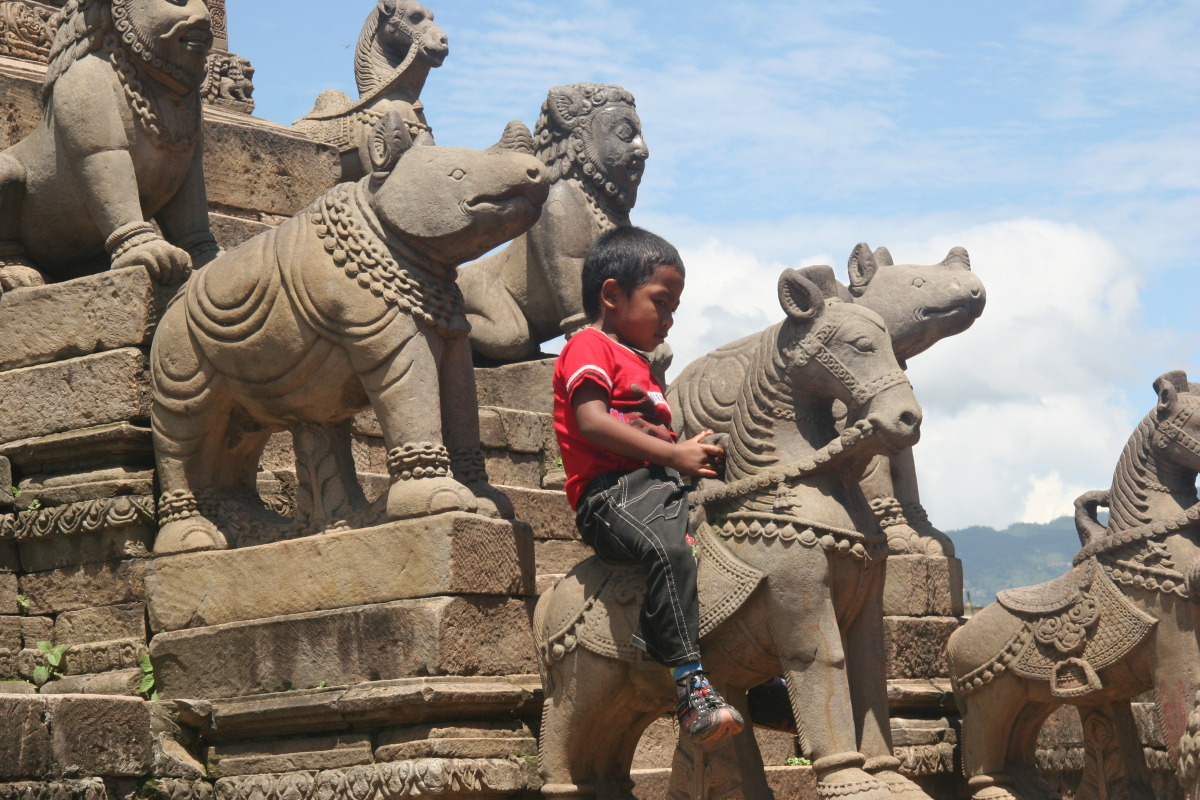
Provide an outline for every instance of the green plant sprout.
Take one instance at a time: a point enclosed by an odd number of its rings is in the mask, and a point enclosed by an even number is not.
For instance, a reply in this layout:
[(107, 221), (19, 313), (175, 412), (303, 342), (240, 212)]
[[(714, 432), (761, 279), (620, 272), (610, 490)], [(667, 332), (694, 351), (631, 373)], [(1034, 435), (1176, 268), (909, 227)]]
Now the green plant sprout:
[(147, 699), (153, 701), (158, 699), (158, 693), (155, 687), (155, 681), (154, 670), (149, 653), (143, 653), (139, 660), (139, 666), (143, 674), (139, 685), (138, 692)]
[(45, 663), (36, 666), (33, 672), (33, 681), (36, 686), (40, 687), (59, 674), (63, 657), (69, 645), (62, 644), (55, 646), (49, 641), (40, 641), (36, 643), (36, 647), (42, 654)]

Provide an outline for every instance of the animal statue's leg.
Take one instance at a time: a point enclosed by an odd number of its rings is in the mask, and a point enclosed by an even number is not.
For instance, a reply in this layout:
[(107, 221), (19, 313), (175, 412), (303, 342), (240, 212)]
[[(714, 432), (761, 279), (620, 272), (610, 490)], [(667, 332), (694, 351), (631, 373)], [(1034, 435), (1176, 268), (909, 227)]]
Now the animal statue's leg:
[(535, 353), (536, 347), (529, 324), (520, 305), (499, 277), (497, 270), (510, 268), (510, 264), (517, 263), (523, 266), (526, 262), (526, 238), (522, 236), (515, 240), (501, 253), (486, 258), (461, 270), (458, 281), (464, 296), (467, 319), (471, 327), (470, 336), (472, 348), (485, 357), (505, 361), (527, 358)]
[(477, 499), (479, 513), (509, 519), (513, 519), (514, 511), (510, 499), (488, 481), (480, 438), (477, 393), (469, 339), (464, 336), (446, 341), (446, 349), (440, 372), (440, 390), (442, 398), (442, 428), (449, 453), (454, 477), (468, 487)]
[(890, 461), (887, 456), (880, 455), (873, 458), (865, 469), (859, 482), (864, 497), (868, 502), (882, 531), (887, 535), (889, 548), (893, 553), (902, 554), (921, 551), (920, 535), (910, 526), (903, 514), (893, 483)]
[[(679, 737), (674, 756), (668, 797), (672, 800), (723, 800), (728, 797), (743, 800), (771, 800), (774, 796), (766, 780), (762, 757), (756, 741), (752, 725), (746, 725), (740, 733), (709, 745), (700, 745), (693, 742), (685, 734)], [(750, 720), (750, 714), (745, 690), (730, 687), (714, 681), (715, 686), (724, 698), (739, 711), (743, 719)]]
[(827, 796), (853, 792), (856, 800), (889, 800), (892, 792), (886, 784), (864, 771), (865, 756), (858, 751), (851, 698), (841, 637), (830, 591), (830, 566), (825, 551), (819, 545), (812, 549), (806, 567), (785, 575), (771, 574), (769, 590), (764, 594), (771, 631), (779, 653), (802, 749), (813, 758), (813, 766), (818, 779), (818, 791)]
[(1109, 788), (1119, 781), (1125, 789), (1130, 800), (1154, 800), (1155, 796), (1152, 788), (1139, 733), (1129, 701), (1118, 701), (1079, 708), (1085, 753), (1083, 775), (1076, 796), (1081, 798), (1106, 796)]
[(388, 468), (393, 481), (388, 493), (386, 504), (389, 519), (401, 519), (455, 511), (474, 512), (479, 505), (469, 489), (451, 476), (450, 456), (443, 442), (442, 404), (444, 396), (439, 385), (439, 364), (444, 343), (435, 331), (404, 316), (396, 319), (370, 346), (372, 351), (383, 355), (374, 359), (372, 367), (358, 374), (379, 422), (388, 452)]
[(351, 422), (348, 420), (336, 426), (311, 423), (302, 423), (292, 428), (293, 447), (296, 455), (297, 492), (295, 516), (297, 523), (307, 526), (345, 517), (357, 509), (367, 506), (367, 502), (358, 480), (351, 449)]
[(0, 157), (0, 293), (25, 286), (44, 285), (45, 279), (28, 260), (20, 235), (20, 213), (25, 194), (25, 170), (20, 161), (4, 152)]
[(952, 557), (955, 553), (953, 542), (947, 535), (930, 523), (928, 516), (920, 501), (913, 447), (908, 447), (891, 456), (891, 472), (895, 495), (899, 501), (905, 517), (910, 527), (921, 536), (921, 551), (928, 555), (941, 555)]
[(1158, 618), (1153, 647), (1153, 670), (1157, 705), (1169, 753), (1176, 766), (1176, 774), (1189, 800), (1200, 800), (1200, 639), (1197, 634), (1200, 621), (1200, 563), (1192, 562), (1189, 588), (1192, 593), (1190, 602), (1169, 594), (1159, 594), (1162, 605), (1151, 610)]

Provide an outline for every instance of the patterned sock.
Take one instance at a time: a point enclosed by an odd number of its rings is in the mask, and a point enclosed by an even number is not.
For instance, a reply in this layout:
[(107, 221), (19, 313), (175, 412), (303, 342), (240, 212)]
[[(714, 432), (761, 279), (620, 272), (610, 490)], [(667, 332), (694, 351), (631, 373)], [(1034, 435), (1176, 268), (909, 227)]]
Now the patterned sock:
[(693, 672), (703, 670), (701, 662), (697, 661), (684, 664), (680, 666), (672, 668), (672, 674), (673, 678), (677, 683)]

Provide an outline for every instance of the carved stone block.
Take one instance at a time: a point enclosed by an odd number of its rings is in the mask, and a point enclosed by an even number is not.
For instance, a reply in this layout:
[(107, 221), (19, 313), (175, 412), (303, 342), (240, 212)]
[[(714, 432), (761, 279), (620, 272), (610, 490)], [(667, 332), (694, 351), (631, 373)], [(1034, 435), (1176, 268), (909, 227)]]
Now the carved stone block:
[(421, 759), (324, 771), (315, 774), (307, 772), (222, 778), (216, 782), (216, 795), (227, 800), (251, 800), (262, 797), (287, 797), (296, 800), (349, 800), (366, 797), (390, 800), (421, 795), (478, 800), (490, 797), (508, 797), (511, 793), (533, 790), (537, 785), (533, 764), (501, 759)]
[(417, 675), (501, 675), (532, 672), (536, 669), (526, 603), (519, 600), (475, 597), (457, 598), (439, 597), (286, 616), (263, 621), (234, 623), (158, 634), (150, 645), (160, 692), (165, 697), (223, 698), (315, 687), (321, 684), (336, 686)]
[(379, 734), (375, 758), (382, 763), (409, 759), (433, 757), (442, 758), (514, 758), (536, 755), (536, 742), (530, 730), (521, 722), (469, 725), (426, 725), (386, 730)]
[(0, 374), (0, 444), (12, 441), (121, 421), (146, 419), (149, 415), (150, 395), (146, 353), (140, 349), (123, 348), (54, 363), (18, 369)]
[(97, 674), (85, 674), (60, 676), (43, 685), (39, 690), (43, 695), (56, 694), (72, 694), (111, 695), (133, 697), (138, 696), (143, 673), (139, 666)]
[(575, 513), (571, 508), (563, 492), (523, 487), (502, 486), (501, 488), (513, 503), (517, 518), (531, 526), (535, 540), (555, 539), (560, 540), (572, 540), (578, 537), (575, 522)]
[[(104, 529), (77, 536), (55, 536), (19, 541), (17, 545), (23, 568), (31, 572), (38, 572), (68, 567), (117, 561), (136, 553), (147, 554), (152, 545), (157, 528), (153, 523)], [(152, 498), (146, 497), (146, 505), (153, 507)]]
[(544, 448), (546, 437), (546, 425), (553, 425), (550, 415), (512, 409), (484, 407), (480, 409), (481, 444), (489, 448), (505, 448), (514, 452), (539, 454)]
[[(389, 523), (371, 528), (284, 541), (252, 548), (155, 558), (147, 575), (152, 630), (162, 631), (443, 594), (527, 595), (533, 592), (532, 537), (526, 525), (457, 513)], [(249, 591), (251, 586), (270, 587), (270, 591)]]
[(0, 697), (0, 717), (7, 723), (0, 727), (0, 752), (7, 756), (0, 760), (0, 779), (38, 779), (79, 775), (138, 776), (146, 774), (150, 764), (151, 746), (148, 705), (141, 699), (85, 695), (35, 696), (9, 695)]
[(887, 678), (936, 678), (948, 675), (948, 665), (946, 659), (946, 643), (950, 635), (962, 624), (959, 619), (951, 617), (918, 617), (884, 616), (884, 655), (887, 661)]
[(365, 734), (343, 734), (343, 735), (271, 741), (258, 741), (215, 746), (208, 749), (208, 768), (211, 775), (222, 777), (269, 773), (283, 773), (301, 770), (327, 770), (373, 763), (371, 737)]
[(17, 576), (12, 573), (0, 573), (0, 614), (15, 615), (20, 613), (18, 598), (19, 593)]
[(555, 358), (546, 358), (541, 360), (521, 362), (492, 368), (479, 368), (475, 371), (478, 397), (480, 406), (491, 406), (549, 414), (553, 413), (553, 397), (551, 389)]
[(560, 575), (568, 573), (576, 564), (595, 553), (589, 546), (578, 540), (543, 540), (535, 542), (536, 566), (538, 576), (547, 575)]
[(962, 568), (960, 559), (917, 555), (892, 555), (887, 560), (887, 576), (883, 597), (883, 611), (884, 615), (907, 616), (959, 616), (963, 613)]
[(47, 286), (33, 287), (0, 295), (0, 330), (20, 332), (0, 338), (0, 370), (6, 370), (121, 348), (148, 344), (152, 330), (175, 289), (155, 284), (141, 266), (105, 272)]
[[(789, 798), (787, 800), (819, 800), (816, 779), (811, 767), (766, 766), (765, 771), (767, 783), (775, 797)], [(665, 768), (634, 771), (631, 775), (635, 782), (634, 793), (641, 800), (668, 800), (671, 771)]]
[(205, 111), (204, 157), (207, 192), (209, 203), (290, 217), (340, 180), (340, 162), (336, 149), (316, 142), (281, 125), (208, 107)]
[(23, 633), (21, 624), (22, 618), (15, 616), (0, 616), (0, 650), (14, 651), (23, 648)]
[(540, 488), (542, 484), (543, 465), (541, 458), (537, 455), (511, 452), (506, 449), (484, 448), (487, 475), (498, 485), (519, 486), (529, 488)]
[(144, 584), (145, 562), (139, 558), (115, 563), (94, 564), (23, 575), (20, 579), (21, 590), (29, 602), (26, 614), (55, 614), (100, 606), (144, 601)]
[(146, 640), (145, 605), (141, 603), (131, 603), (104, 607), (86, 609), (60, 614), (54, 623), (54, 639), (55, 643), (72, 645), (126, 639)]

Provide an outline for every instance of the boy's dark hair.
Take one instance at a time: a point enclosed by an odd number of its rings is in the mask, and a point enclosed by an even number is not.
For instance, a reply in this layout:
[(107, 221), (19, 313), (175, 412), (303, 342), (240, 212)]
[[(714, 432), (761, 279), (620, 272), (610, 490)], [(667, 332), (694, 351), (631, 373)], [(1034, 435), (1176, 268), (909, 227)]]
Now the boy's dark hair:
[(644, 229), (632, 226), (622, 226), (601, 235), (595, 239), (589, 247), (584, 262), (582, 278), (582, 299), (585, 314), (590, 322), (599, 318), (601, 289), (606, 280), (613, 278), (626, 293), (630, 293), (650, 280), (659, 265), (673, 265), (684, 276), (684, 265), (677, 249), (663, 238)]

